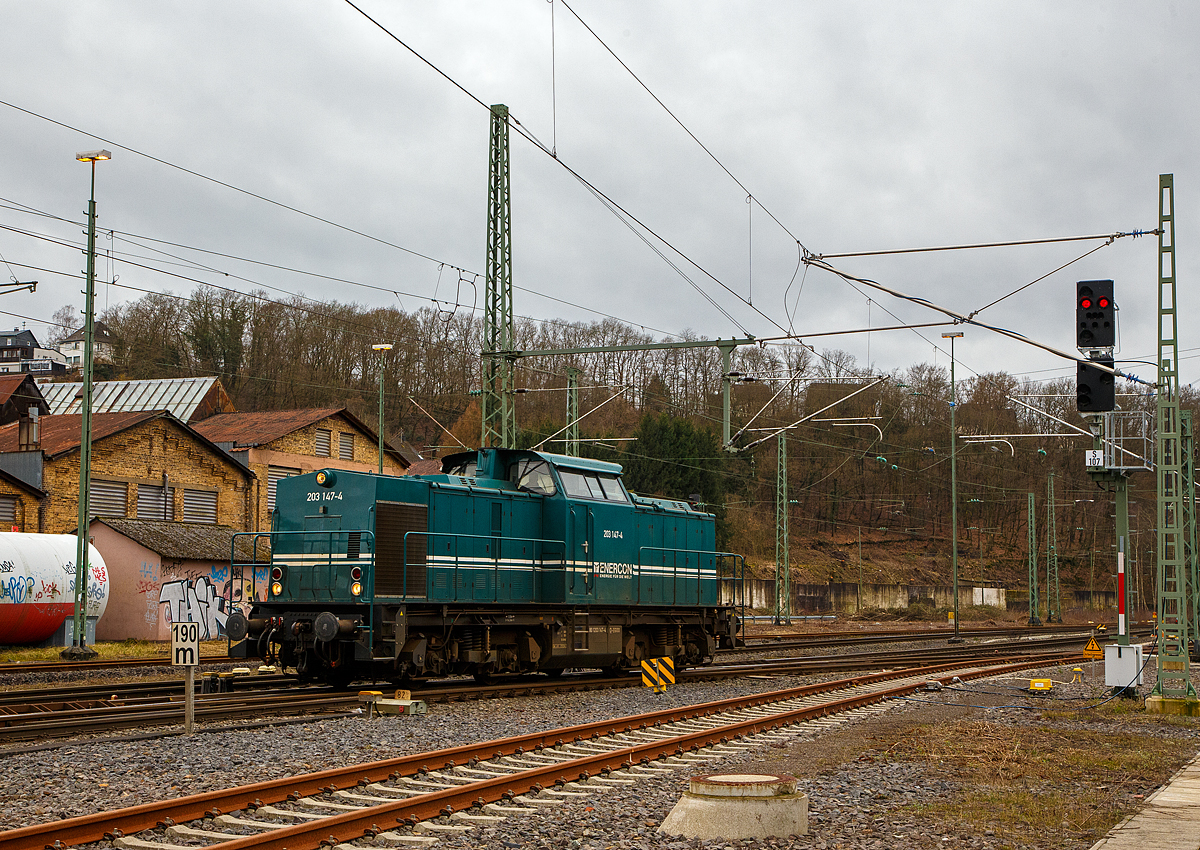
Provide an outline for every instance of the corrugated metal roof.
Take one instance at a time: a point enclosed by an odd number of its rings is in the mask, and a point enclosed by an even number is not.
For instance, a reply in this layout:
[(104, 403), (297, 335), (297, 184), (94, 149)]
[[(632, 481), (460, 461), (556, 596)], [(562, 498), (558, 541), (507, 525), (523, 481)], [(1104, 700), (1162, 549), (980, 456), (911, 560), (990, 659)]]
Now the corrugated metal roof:
[[(272, 411), (216, 414), (192, 425), (194, 429), (215, 443), (230, 443), (240, 447), (264, 445), (283, 436), (332, 416), (346, 413), (346, 408), (321, 408)], [(373, 439), (376, 435), (372, 432), (367, 432)]]
[[(163, 557), (174, 559), (229, 561), (235, 529), (225, 526), (190, 523), (104, 517), (97, 520)], [(250, 536), (238, 538), (236, 552), (239, 561), (250, 562), (254, 554)], [(258, 541), (258, 561), (270, 561), (269, 537), (263, 536)]]
[[(188, 423), (208, 393), (218, 381), (217, 376), (210, 377), (98, 382), (93, 385), (92, 408), (94, 413), (119, 413), (158, 410), (168, 410), (178, 419)], [(39, 385), (54, 415), (81, 413), (83, 382), (71, 383), (51, 383)]]

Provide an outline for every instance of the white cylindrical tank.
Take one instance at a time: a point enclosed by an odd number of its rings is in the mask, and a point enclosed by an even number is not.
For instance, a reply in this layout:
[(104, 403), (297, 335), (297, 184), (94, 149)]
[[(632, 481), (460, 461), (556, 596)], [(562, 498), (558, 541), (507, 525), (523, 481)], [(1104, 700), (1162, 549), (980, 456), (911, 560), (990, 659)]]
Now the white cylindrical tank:
[[(15, 533), (0, 533), (0, 644), (37, 643), (51, 637), (64, 621), (75, 614), (75, 604), (77, 537), (70, 535)], [(109, 578), (104, 560), (95, 548), (89, 545), (86, 609), (87, 617), (98, 618), (105, 612), (109, 596)]]

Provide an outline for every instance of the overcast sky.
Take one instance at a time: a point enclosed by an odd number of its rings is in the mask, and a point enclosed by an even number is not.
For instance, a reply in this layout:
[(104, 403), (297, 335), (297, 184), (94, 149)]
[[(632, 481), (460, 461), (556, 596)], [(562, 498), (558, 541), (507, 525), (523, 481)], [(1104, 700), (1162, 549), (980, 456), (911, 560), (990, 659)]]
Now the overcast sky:
[[(3, 295), (0, 325), (28, 324), (39, 335), (58, 306), (82, 305), (79, 252), (90, 177), (75, 153), (106, 146), (115, 156), (95, 169), (100, 228), (119, 231), (99, 274), (119, 281), (98, 286), (99, 309), (154, 291), (191, 292), (195, 280), (412, 310), (438, 301), (483, 306), (489, 115), (483, 104), (506, 103), (522, 128), (557, 152), (558, 161), (513, 131), (511, 142), (515, 309), (522, 316), (588, 321), (612, 315), (664, 337), (687, 330), (706, 337), (771, 337), (938, 321), (939, 314), (798, 264), (798, 241), (815, 254), (1103, 234), (1156, 228), (1159, 173), (1175, 174), (1183, 381), (1200, 380), (1200, 297), (1200, 170), (1197, 166), (1200, 4), (1192, 2), (597, 2), (360, 2), (363, 9), (445, 75), (441, 75), (342, 0), (215, 3), (2, 0), (4, 70), (0, 83), (0, 237), (3, 278), (39, 279), (38, 292)], [(1157, 240), (1121, 238), (977, 316), (1072, 353), (1075, 281), (1112, 277), (1121, 309), (1119, 358), (1154, 360)], [(1103, 241), (829, 261), (853, 274), (967, 314), (1079, 257)], [(1040, 378), (1074, 374), (1073, 363), (970, 326), (956, 346), (962, 375), (1001, 369)], [(884, 371), (923, 361), (947, 362), (940, 328), (806, 339), (818, 349), (841, 348)], [(652, 239), (653, 251), (562, 166), (580, 174), (683, 255)], [(571, 13), (572, 8), (715, 157), (716, 163)], [(195, 252), (195, 248), (360, 283), (356, 286)], [(152, 259), (151, 238), (189, 247), (164, 249), (187, 263), (170, 267)], [(367, 235), (361, 236), (203, 179), (211, 178)], [(128, 258), (182, 275), (185, 280), (129, 264)], [(1153, 367), (1130, 363), (1131, 371), (1153, 378)]]

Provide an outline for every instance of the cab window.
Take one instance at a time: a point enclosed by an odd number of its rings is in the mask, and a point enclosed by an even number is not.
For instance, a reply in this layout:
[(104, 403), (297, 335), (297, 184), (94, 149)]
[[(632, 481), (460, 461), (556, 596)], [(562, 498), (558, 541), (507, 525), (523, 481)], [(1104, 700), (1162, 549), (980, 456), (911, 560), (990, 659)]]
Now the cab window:
[(572, 497), (615, 502), (628, 502), (628, 498), (617, 477), (603, 474), (560, 469), (559, 473), (566, 491)]
[(463, 477), (477, 477), (477, 458), (474, 457), (460, 462), (449, 468), (446, 472), (446, 474)]
[(549, 463), (539, 458), (526, 458), (513, 463), (509, 470), (509, 481), (524, 491), (544, 495), (554, 495), (557, 491)]

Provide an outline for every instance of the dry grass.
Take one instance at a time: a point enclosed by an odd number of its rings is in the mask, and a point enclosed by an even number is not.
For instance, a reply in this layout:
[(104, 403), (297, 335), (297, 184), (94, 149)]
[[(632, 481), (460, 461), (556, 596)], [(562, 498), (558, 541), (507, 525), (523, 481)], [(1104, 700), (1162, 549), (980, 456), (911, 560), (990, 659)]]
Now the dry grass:
[[(170, 652), (170, 642), (135, 640), (128, 640), (119, 642), (99, 642), (90, 647), (99, 653), (97, 660), (117, 660), (121, 659), (161, 657), (167, 660)], [(20, 646), (0, 648), (0, 661), (6, 663), (60, 660), (61, 647), (35, 647)], [(224, 655), (227, 651), (227, 643), (224, 639), (215, 641), (202, 641), (200, 646), (201, 656)]]
[(948, 799), (911, 807), (914, 812), (940, 820), (954, 821), (977, 832), (988, 830), (1020, 847), (1031, 837), (1084, 840), (1095, 840), (1136, 808), (1145, 792), (1165, 781), (1191, 757), (1194, 746), (1183, 745), (1178, 739), (1156, 737), (1131, 714), (1117, 729), (1109, 722), (1102, 728), (1059, 728), (1015, 727), (975, 720), (912, 728), (888, 750), (889, 759), (921, 762), (960, 781), (960, 789)]

